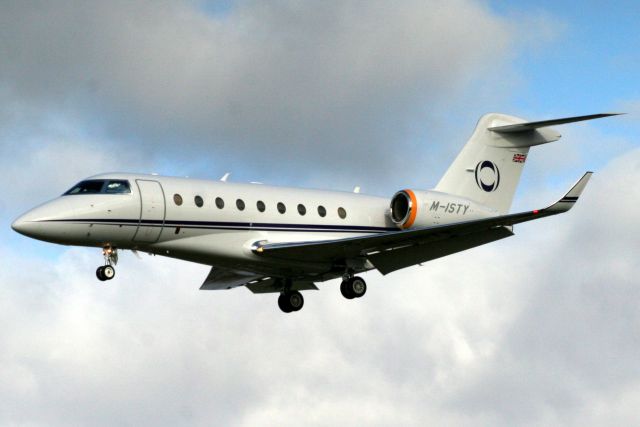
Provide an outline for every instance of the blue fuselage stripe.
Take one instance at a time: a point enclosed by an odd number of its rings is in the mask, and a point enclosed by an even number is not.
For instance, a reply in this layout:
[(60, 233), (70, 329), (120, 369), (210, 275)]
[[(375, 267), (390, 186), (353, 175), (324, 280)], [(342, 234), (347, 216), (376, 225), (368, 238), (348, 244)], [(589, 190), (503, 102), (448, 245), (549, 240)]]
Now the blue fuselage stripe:
[(303, 224), (254, 223), (244, 222), (219, 222), (205, 221), (149, 220), (129, 219), (60, 219), (56, 220), (50, 220), (47, 222), (61, 222), (79, 224), (99, 224), (125, 226), (137, 226), (139, 225), (151, 227), (175, 227), (201, 229), (219, 229), (252, 230), (291, 231), (326, 232), (352, 232), (371, 233), (389, 231), (396, 231), (396, 228), (377, 227), (367, 226)]

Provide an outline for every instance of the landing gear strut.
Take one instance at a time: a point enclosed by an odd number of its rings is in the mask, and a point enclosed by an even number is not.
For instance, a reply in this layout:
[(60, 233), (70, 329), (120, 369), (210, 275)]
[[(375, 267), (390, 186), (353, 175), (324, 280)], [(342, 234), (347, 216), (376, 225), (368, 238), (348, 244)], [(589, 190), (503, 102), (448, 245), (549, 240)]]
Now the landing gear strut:
[(278, 299), (278, 306), (283, 312), (288, 313), (295, 311), (299, 311), (303, 307), (304, 303), (304, 298), (300, 292), (296, 291), (284, 290), (280, 295)]
[(343, 280), (340, 286), (340, 289), (343, 296), (348, 299), (359, 298), (363, 296), (366, 292), (367, 288), (366, 283), (363, 278), (356, 276), (348, 277)]
[(105, 281), (113, 279), (115, 276), (115, 270), (114, 266), (117, 264), (118, 258), (117, 249), (110, 246), (105, 246), (103, 249), (103, 256), (106, 264), (97, 268), (96, 273), (97, 278), (101, 281)]

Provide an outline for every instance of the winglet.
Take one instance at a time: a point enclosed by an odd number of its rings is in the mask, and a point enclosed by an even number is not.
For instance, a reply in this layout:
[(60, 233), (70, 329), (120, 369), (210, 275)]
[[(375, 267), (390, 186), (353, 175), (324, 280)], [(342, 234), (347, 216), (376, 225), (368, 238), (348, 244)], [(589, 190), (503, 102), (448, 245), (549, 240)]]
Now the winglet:
[(557, 213), (565, 212), (571, 209), (578, 199), (584, 190), (589, 180), (594, 173), (590, 171), (584, 174), (574, 185), (566, 194), (565, 196), (552, 205), (545, 209), (545, 211)]

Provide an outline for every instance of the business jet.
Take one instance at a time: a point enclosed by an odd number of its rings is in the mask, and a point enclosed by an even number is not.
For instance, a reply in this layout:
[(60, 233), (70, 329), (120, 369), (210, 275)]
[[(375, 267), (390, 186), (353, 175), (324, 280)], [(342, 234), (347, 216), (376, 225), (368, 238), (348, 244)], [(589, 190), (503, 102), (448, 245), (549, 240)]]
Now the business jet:
[(278, 306), (286, 313), (299, 311), (305, 302), (300, 291), (318, 289), (316, 284), (341, 277), (340, 291), (346, 299), (361, 298), (367, 290), (366, 281), (357, 274), (376, 269), (384, 274), (512, 236), (513, 225), (569, 211), (575, 204), (592, 174), (587, 171), (560, 200), (546, 208), (508, 214), (530, 147), (559, 140), (560, 134), (549, 126), (616, 115), (600, 114), (530, 122), (514, 116), (492, 113), (480, 118), (470, 139), (433, 190), (402, 189), (389, 198), (369, 196), (354, 192), (324, 191), (227, 182), (226, 175), (220, 182), (142, 174), (112, 173), (97, 175), (83, 180), (58, 197), (27, 212), (11, 225), (14, 230), (26, 236), (53, 243), (102, 248), (104, 263), (97, 268), (96, 275), (101, 282), (114, 279), (119, 250), (139, 251), (213, 266), (200, 289), (219, 290), (244, 286), (254, 293), (279, 293)]

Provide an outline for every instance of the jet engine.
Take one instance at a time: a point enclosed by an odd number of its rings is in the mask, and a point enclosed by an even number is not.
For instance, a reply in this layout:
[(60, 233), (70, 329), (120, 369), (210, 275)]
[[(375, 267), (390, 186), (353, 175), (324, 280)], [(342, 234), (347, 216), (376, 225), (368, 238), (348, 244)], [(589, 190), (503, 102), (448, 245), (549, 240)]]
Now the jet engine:
[(401, 229), (420, 227), (484, 218), (499, 214), (495, 210), (479, 204), (471, 200), (435, 191), (422, 191), (406, 189), (397, 192), (391, 199), (389, 215), (392, 222)]

